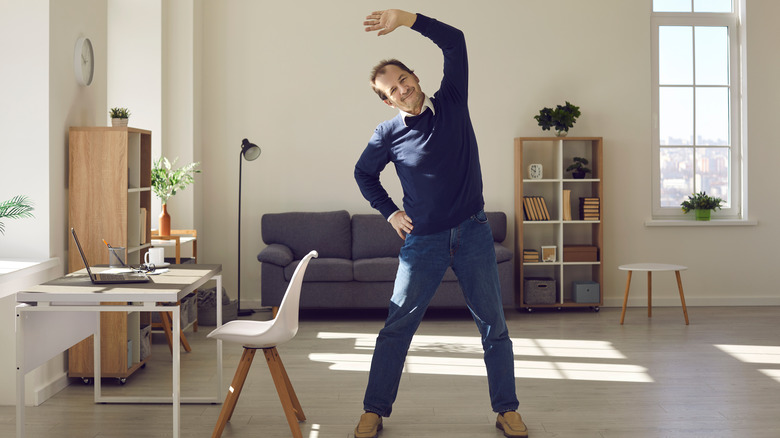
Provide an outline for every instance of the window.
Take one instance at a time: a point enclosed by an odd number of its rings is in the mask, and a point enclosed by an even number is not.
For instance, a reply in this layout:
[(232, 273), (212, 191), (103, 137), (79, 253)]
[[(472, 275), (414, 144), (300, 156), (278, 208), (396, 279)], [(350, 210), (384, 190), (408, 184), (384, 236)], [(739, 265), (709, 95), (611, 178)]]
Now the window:
[(680, 205), (691, 193), (703, 191), (724, 200), (724, 206), (720, 216), (734, 219), (743, 217), (742, 203), (743, 151), (744, 144), (741, 114), (741, 76), (740, 41), (742, 41), (738, 7), (741, 0), (653, 0), (652, 26), (653, 184), (653, 216), (657, 218), (673, 218), (682, 215)]

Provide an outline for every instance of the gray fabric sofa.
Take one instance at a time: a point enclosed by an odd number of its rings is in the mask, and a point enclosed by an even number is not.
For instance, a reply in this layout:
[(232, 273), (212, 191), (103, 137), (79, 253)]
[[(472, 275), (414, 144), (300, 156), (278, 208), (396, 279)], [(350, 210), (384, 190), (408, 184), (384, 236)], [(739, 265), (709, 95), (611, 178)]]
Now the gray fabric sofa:
[[(261, 221), (262, 240), (268, 245), (256, 256), (261, 265), (261, 293), (263, 306), (279, 307), (289, 281), (299, 261), (311, 250), (318, 251), (319, 257), (311, 260), (304, 278), (300, 303), (301, 308), (315, 309), (334, 308), (387, 308), (392, 292), (398, 264), (398, 255), (403, 242), (385, 219), (380, 214), (356, 214), (350, 217), (348, 211), (296, 212), (264, 214)], [(514, 307), (514, 299), (512, 251), (500, 243), (506, 239), (507, 219), (503, 212), (488, 212), (487, 216), (493, 232), (504, 307)], [(431, 303), (431, 308), (465, 308), (465, 302), (454, 272), (449, 267), (441, 285)]]

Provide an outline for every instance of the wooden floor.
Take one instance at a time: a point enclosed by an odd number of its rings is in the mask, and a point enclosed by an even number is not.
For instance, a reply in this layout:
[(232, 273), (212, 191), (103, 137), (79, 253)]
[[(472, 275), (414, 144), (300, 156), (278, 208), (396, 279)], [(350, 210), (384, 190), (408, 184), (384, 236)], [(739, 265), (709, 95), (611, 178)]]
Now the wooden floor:
[[(630, 308), (624, 326), (619, 325), (620, 308), (602, 308), (600, 312), (570, 310), (527, 313), (510, 311), (507, 316), (515, 349), (516, 383), (523, 416), (533, 437), (635, 438), (650, 437), (780, 437), (780, 307), (749, 307), (689, 308), (691, 325), (686, 327), (680, 307), (655, 308), (651, 320), (643, 308)], [(491, 412), (476, 328), (465, 312), (428, 315), (414, 340), (392, 418), (386, 418), (380, 437), (416, 437), (499, 438), (503, 434), (494, 427), (495, 415)], [(362, 398), (375, 335), (382, 326), (383, 312), (368, 314), (304, 314), (297, 338), (278, 349), (309, 420), (301, 424), (304, 438), (350, 437), (362, 409)], [(121, 438), (171, 437), (171, 409), (169, 405), (93, 405), (92, 387), (76, 381), (40, 406), (26, 409), (28, 437)], [(291, 435), (262, 355), (255, 362), (233, 417), (223, 437), (287, 437)], [(194, 352), (182, 354), (184, 395), (205, 394), (214, 386), (214, 342), (205, 338), (211, 327), (204, 327), (196, 334), (188, 334)], [(170, 388), (170, 356), (164, 343), (154, 346), (154, 360), (122, 385), (105, 378), (105, 393), (164, 392)], [(182, 410), (182, 438), (210, 437), (221, 405), (183, 405)], [(224, 379), (228, 386), (241, 353), (241, 347), (225, 343)], [(13, 437), (15, 429), (15, 407), (0, 407), (0, 437)], [(267, 312), (254, 317), (267, 319)]]

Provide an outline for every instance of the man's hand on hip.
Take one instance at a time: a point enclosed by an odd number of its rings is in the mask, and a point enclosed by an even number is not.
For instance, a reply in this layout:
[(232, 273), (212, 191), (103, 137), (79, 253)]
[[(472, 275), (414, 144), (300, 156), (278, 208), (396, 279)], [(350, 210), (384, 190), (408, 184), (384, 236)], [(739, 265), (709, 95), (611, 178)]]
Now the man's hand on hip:
[(412, 27), (416, 20), (417, 14), (395, 9), (381, 11), (376, 11), (367, 16), (364, 22), (366, 32), (378, 31), (377, 35), (382, 36), (390, 33), (400, 26)]
[(410, 233), (413, 229), (412, 220), (406, 215), (405, 211), (399, 211), (389, 218), (389, 222), (396, 231), (401, 238), (405, 240), (406, 234)]

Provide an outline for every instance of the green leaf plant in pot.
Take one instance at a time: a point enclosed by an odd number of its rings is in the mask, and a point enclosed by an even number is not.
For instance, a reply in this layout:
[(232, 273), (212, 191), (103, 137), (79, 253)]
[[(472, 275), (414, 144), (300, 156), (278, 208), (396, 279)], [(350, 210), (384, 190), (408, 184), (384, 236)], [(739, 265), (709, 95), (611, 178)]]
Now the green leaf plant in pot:
[(682, 202), (681, 205), (683, 213), (687, 214), (691, 210), (695, 211), (696, 220), (705, 221), (709, 221), (711, 216), (711, 211), (714, 210), (721, 209), (721, 203), (724, 201), (720, 198), (714, 197), (707, 195), (704, 191), (688, 196), (688, 199)]
[[(6, 201), (0, 202), (0, 219), (6, 218), (13, 219), (29, 218), (34, 217), (32, 213), (34, 205), (26, 195), (18, 195)], [(0, 234), (4, 234), (5, 230), (5, 226), (3, 222), (0, 222)]]
[(153, 163), (151, 175), (151, 183), (153, 192), (162, 201), (162, 211), (159, 217), (159, 234), (163, 236), (170, 235), (170, 216), (167, 211), (167, 203), (170, 197), (174, 196), (178, 190), (182, 190), (194, 182), (194, 175), (202, 172), (196, 167), (200, 164), (197, 162), (186, 165), (177, 169), (173, 169), (173, 165), (177, 162), (178, 158), (171, 162), (166, 158), (162, 156)]
[(114, 107), (109, 110), (109, 114), (111, 118), (113, 127), (124, 127), (128, 126), (128, 120), (130, 115), (130, 111), (126, 108), (118, 107)]
[(587, 173), (592, 173), (589, 168), (585, 167), (589, 162), (586, 158), (580, 157), (573, 157), (573, 163), (569, 165), (566, 169), (566, 171), (571, 171), (573, 179), (584, 179)]
[(577, 119), (581, 114), (579, 107), (572, 104), (566, 100), (565, 105), (557, 105), (555, 109), (545, 107), (540, 111), (539, 115), (534, 116), (534, 118), (542, 128), (543, 132), (554, 128), (558, 137), (563, 137), (567, 135), (570, 128), (572, 128)]

